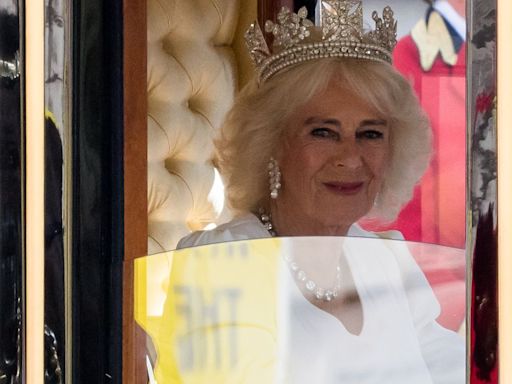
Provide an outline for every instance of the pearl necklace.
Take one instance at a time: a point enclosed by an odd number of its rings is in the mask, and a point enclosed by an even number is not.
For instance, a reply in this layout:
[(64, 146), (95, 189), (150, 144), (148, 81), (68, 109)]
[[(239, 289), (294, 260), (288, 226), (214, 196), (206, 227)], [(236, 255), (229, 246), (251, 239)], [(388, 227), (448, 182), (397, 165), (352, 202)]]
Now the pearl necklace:
[[(295, 279), (305, 286), (306, 290), (312, 294), (317, 299), (325, 302), (329, 302), (338, 297), (341, 289), (341, 270), (338, 259), (338, 264), (336, 267), (336, 272), (335, 283), (332, 288), (328, 289), (321, 287), (314, 281), (308, 277), (305, 271), (301, 269), (291, 254), (286, 254), (284, 258)], [(271, 236), (276, 238), (277, 234), (271, 221), (271, 215), (266, 213), (260, 209), (259, 219)]]

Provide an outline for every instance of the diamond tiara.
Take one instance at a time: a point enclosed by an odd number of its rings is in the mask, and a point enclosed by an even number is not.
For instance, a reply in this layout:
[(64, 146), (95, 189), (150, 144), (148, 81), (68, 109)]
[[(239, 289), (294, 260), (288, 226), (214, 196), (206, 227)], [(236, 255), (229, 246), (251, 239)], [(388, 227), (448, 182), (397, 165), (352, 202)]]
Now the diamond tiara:
[(367, 32), (363, 31), (363, 14), (361, 0), (319, 0), (321, 4), (319, 8), (321, 25), (316, 27), (307, 17), (307, 10), (303, 6), (296, 15), (284, 6), (277, 15), (277, 24), (269, 20), (265, 23), (265, 31), (272, 34), (274, 39), (271, 51), (268, 46), (261, 29), (257, 23), (252, 23), (245, 35), (246, 44), (257, 71), (258, 79), (262, 83), (279, 71), (290, 66), (298, 63), (322, 58), (339, 57), (357, 58), (392, 63), (392, 51), (396, 43), (396, 32), (397, 24), (393, 16), (393, 12), (389, 6), (384, 7), (381, 19), (376, 11), (371, 14), (375, 24), (375, 29)]

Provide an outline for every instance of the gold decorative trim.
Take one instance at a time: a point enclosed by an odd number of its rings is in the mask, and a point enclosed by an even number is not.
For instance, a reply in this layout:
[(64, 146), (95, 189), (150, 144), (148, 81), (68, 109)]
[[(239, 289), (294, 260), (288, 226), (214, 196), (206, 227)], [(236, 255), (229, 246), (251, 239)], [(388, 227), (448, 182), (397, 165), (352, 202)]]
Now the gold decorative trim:
[(497, 107), (498, 177), (498, 266), (499, 330), (499, 383), (512, 383), (512, 368), (509, 363), (512, 359), (512, 239), (510, 235), (512, 231), (512, 173), (512, 131), (509, 126), (512, 119), (512, 110), (510, 106), (512, 102), (512, 56), (512, 25), (509, 20), (512, 10), (512, 2), (508, 0), (497, 0)]
[(44, 42), (45, 31), (44, 26), (44, 2), (36, 0), (26, 0), (24, 9), (25, 13), (25, 70), (23, 74), (25, 78), (26, 132), (26, 262), (26, 278), (25, 282), (26, 302), (25, 312), (26, 320), (26, 349), (25, 356), (26, 382), (32, 384), (43, 384), (44, 380), (44, 251), (45, 247), (44, 234), (44, 178), (45, 170), (44, 141)]

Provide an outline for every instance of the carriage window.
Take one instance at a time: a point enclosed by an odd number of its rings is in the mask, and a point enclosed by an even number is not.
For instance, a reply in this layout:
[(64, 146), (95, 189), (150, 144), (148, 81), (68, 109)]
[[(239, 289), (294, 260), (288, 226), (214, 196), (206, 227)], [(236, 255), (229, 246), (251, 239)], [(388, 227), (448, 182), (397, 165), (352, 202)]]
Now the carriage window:
[[(358, 2), (296, 0), (227, 6), (223, 9), (171, 9), (184, 17), (166, 17), (172, 10), (148, 0), (148, 254), (153, 255), (136, 265), (138, 289), (136, 293), (137, 321), (148, 335), (147, 363), (156, 380), (215, 372), (220, 375), (246, 371), (239, 365), (228, 365), (232, 345), (219, 333), (203, 331), (195, 316), (207, 307), (208, 316), (223, 310), (227, 317), (235, 296), (225, 296), (224, 308), (210, 287), (196, 298), (196, 284), (216, 284), (215, 273), (205, 271), (190, 275), (173, 266), (198, 262), (228, 252), (227, 246), (202, 247), (211, 243), (278, 236), (341, 235), (358, 238), (361, 254), (374, 237), (392, 237), (381, 244), (403, 247), (438, 308), (434, 321), (460, 342), (466, 331), (466, 244), (473, 250), (478, 223), (492, 210), (494, 180), (487, 169), (473, 167), (475, 183), (467, 196), (467, 133), (482, 114), (493, 117), (493, 82), (486, 82), (479, 92), (468, 88), (466, 52), (487, 47), (471, 39), (485, 26), (467, 18), (465, 1), (364, 1), (361, 9)], [(396, 40), (389, 49), (390, 71), (380, 80), (378, 71), (365, 77), (348, 63), (335, 79), (323, 74), (335, 71), (333, 64), (318, 64), (316, 72), (305, 65), (298, 49), (288, 58), (285, 50), (313, 42), (322, 32), (326, 41), (340, 39), (343, 31), (331, 20), (341, 20), (345, 14), (355, 20), (361, 14), (364, 33), (379, 27), (383, 37), (397, 19)], [(410, 94), (375, 93), (375, 89), (392, 89), (388, 82), (395, 76), (410, 87)], [(332, 297), (332, 277), (329, 285), (313, 280), (321, 298)], [(204, 348), (177, 335), (194, 327)], [(166, 323), (178, 333), (162, 342), (158, 323)], [(301, 276), (293, 276), (296, 290), (304, 289), (310, 272), (299, 269)], [(284, 92), (262, 91), (268, 102), (257, 93), (268, 84), (274, 84)], [(402, 125), (419, 131), (400, 139)], [(174, 360), (165, 362), (158, 354), (163, 347)], [(177, 248), (196, 247), (189, 252), (162, 253)], [(354, 50), (351, 57), (359, 55), (360, 69), (366, 65), (361, 52)], [(483, 17), (491, 17), (492, 5), (486, 10), (478, 6)], [(312, 308), (326, 309), (334, 305), (314, 302)], [(195, 27), (199, 13), (204, 21), (200, 31)], [(482, 111), (468, 116), (467, 105)], [(256, 19), (262, 29), (247, 29)], [(279, 13), (283, 5), (296, 14)], [(188, 286), (179, 279), (199, 279)], [(273, 304), (282, 299), (276, 288)], [(282, 250), (276, 253), (274, 263), (279, 264)], [(323, 30), (309, 31), (324, 22)], [(261, 286), (282, 284), (261, 281)], [(480, 217), (467, 218), (469, 210)], [(340, 105), (351, 105), (349, 114)], [(293, 321), (282, 329), (294, 329)], [(405, 114), (416, 122), (407, 124)], [(350, 147), (352, 136), (358, 150)], [(381, 103), (393, 99), (395, 106)], [(386, 164), (385, 170), (371, 164)], [(336, 50), (321, 52), (326, 57)], [(268, 125), (273, 128), (258, 136)], [(472, 75), (483, 77), (483, 70)], [(364, 302), (360, 292), (356, 301)], [(463, 353), (464, 346), (452, 355)]]

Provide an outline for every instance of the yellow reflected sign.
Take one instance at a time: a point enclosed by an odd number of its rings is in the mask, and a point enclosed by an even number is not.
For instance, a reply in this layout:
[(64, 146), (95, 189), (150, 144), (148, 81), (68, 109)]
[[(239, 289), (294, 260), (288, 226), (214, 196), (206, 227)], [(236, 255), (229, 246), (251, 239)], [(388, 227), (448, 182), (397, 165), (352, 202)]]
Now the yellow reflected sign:
[(151, 338), (156, 350), (155, 377), (158, 384), (173, 383), (266, 383), (274, 381), (275, 371), (274, 365), (277, 360), (277, 325), (276, 296), (279, 264), (278, 260), (280, 239), (260, 241), (224, 243), (175, 251), (138, 259), (135, 263), (135, 319)]

